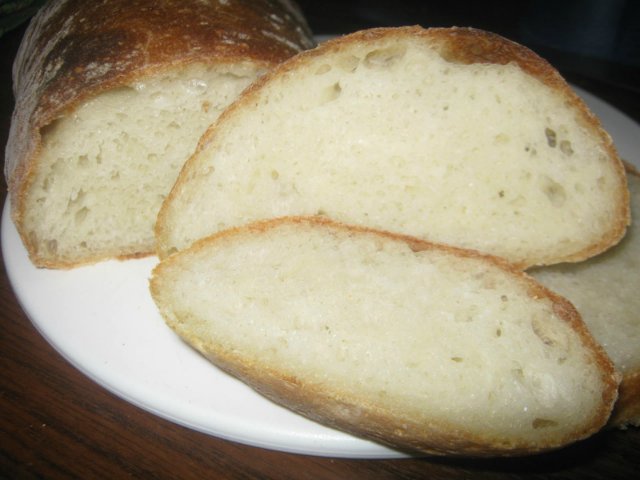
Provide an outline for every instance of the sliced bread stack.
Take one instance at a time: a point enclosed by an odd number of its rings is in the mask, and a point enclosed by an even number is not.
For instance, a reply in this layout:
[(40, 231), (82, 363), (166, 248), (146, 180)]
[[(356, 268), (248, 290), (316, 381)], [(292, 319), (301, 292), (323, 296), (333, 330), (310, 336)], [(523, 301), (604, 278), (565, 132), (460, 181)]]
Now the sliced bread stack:
[(277, 63), (314, 44), (304, 19), (293, 2), (269, 0), (200, 1), (112, 0), (98, 2), (79, 0), (55, 0), (48, 2), (31, 21), (15, 61), (13, 75), (16, 104), (7, 147), (5, 169), (14, 221), (32, 260), (37, 266), (65, 268), (113, 257), (133, 257), (155, 253), (154, 226), (158, 210), (187, 158), (191, 155), (202, 133), (246, 86)]
[(607, 423), (617, 397), (620, 375), (570, 303), (522, 272), (525, 267), (583, 261), (611, 248), (624, 236), (630, 217), (626, 174), (611, 140), (592, 113), (550, 65), (525, 48), (489, 33), (471, 29), (429, 29), (406, 27), (358, 32), (297, 55), (252, 84), (206, 132), (160, 210), (156, 227), (159, 262), (151, 281), (151, 293), (170, 327), (216, 364), (277, 402), (322, 423), (407, 451), (472, 456), (519, 455), (555, 449), (593, 434)]

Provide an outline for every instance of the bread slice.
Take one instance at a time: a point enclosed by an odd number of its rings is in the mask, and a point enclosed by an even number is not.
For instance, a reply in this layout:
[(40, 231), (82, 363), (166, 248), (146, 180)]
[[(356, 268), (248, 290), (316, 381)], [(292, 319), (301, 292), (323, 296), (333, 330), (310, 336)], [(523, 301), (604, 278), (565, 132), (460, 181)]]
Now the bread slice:
[(5, 173), (8, 181), (13, 217), (33, 262), (38, 266), (69, 267), (106, 258), (147, 255), (155, 252), (154, 226), (159, 208), (187, 158), (192, 154), (202, 133), (246, 86), (271, 67), (303, 49), (314, 45), (305, 22), (293, 2), (260, 0), (226, 2), (130, 0), (113, 0), (98, 2), (52, 0), (39, 11), (28, 28), (14, 64), (14, 87), (16, 103), (6, 154)]
[(629, 165), (628, 170), (628, 180), (631, 197), (632, 214), (634, 221), (620, 244), (601, 255), (582, 263), (534, 269), (531, 274), (545, 285), (568, 298), (579, 310), (585, 322), (597, 341), (601, 343), (623, 377), (620, 387), (620, 395), (610, 422), (612, 426), (624, 427), (628, 425), (640, 426), (640, 172)]
[(159, 214), (157, 226), (159, 256), (164, 257), (213, 232), (253, 221), (289, 215), (323, 215), (342, 222), (402, 233), (498, 255), (522, 266), (582, 260), (618, 242), (630, 220), (624, 170), (610, 139), (594, 116), (550, 65), (527, 49), (490, 33), (469, 29), (424, 29), (417, 27), (366, 30), (328, 42), (286, 61), (247, 90), (205, 134), (194, 156), (187, 163)]
[(500, 259), (406, 237), (339, 224), (316, 218), (282, 218), (232, 229), (204, 239), (160, 262), (153, 272), (150, 285), (152, 295), (168, 325), (216, 365), (238, 377), (270, 399), (324, 424), (407, 451), (471, 456), (518, 455), (553, 449), (593, 434), (606, 422), (617, 393), (617, 374), (602, 348), (593, 340), (572, 305)]

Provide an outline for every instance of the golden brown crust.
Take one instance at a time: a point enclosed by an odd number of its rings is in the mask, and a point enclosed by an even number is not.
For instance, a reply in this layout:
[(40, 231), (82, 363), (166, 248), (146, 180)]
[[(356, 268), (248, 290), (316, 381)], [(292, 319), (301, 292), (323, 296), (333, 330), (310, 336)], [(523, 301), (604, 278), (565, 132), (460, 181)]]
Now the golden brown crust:
[(619, 397), (614, 407), (609, 423), (609, 427), (625, 428), (629, 426), (633, 426), (640, 427), (640, 371), (625, 374), (619, 388)]
[[(616, 171), (619, 184), (618, 212), (615, 216), (615, 226), (597, 244), (593, 244), (569, 257), (557, 261), (574, 262), (584, 260), (604, 251), (620, 241), (630, 223), (629, 193), (626, 187), (625, 170), (610, 136), (603, 128), (599, 120), (554, 68), (549, 63), (527, 48), (493, 33), (471, 28), (433, 28), (427, 29), (418, 26), (377, 28), (362, 31), (329, 40), (310, 50), (305, 51), (283, 62), (252, 84), (221, 116), (202, 136), (194, 154), (182, 171), (187, 172), (198, 153), (215, 140), (218, 125), (223, 125), (227, 118), (235, 115), (256, 102), (264, 85), (275, 79), (285, 77), (288, 73), (300, 67), (314, 58), (344, 49), (353, 44), (385, 38), (400, 38), (407, 37), (424, 40), (428, 47), (440, 46), (440, 54), (449, 61), (461, 63), (515, 63), (526, 72), (556, 91), (565, 98), (567, 105), (574, 107), (584, 126), (598, 138)], [(160, 211), (156, 228), (159, 249), (158, 253), (162, 258), (168, 254), (162, 250), (162, 230), (166, 213), (164, 206), (170, 203), (180, 189), (188, 174), (181, 174)], [(519, 265), (524, 268), (532, 265)]]
[(640, 176), (640, 170), (633, 164), (623, 159), (623, 163), (625, 170), (627, 174), (632, 174), (638, 176)]
[[(41, 130), (82, 102), (104, 91), (162, 71), (193, 63), (215, 64), (220, 63), (251, 62), (266, 68), (271, 67), (301, 50), (313, 46), (311, 34), (297, 6), (288, 0), (236, 0), (232, 2), (129, 0), (52, 0), (41, 9), (28, 27), (14, 63), (13, 77), (16, 102), (6, 152), (5, 169), (14, 220), (28, 250), (34, 252), (29, 240), (20, 229), (26, 192), (35, 170), (41, 145)], [(60, 266), (53, 261), (46, 266)]]
[[(548, 298), (553, 304), (554, 312), (578, 334), (586, 348), (593, 352), (593, 360), (601, 372), (604, 386), (602, 407), (582, 429), (545, 444), (522, 443), (505, 441), (499, 444), (492, 438), (473, 437), (464, 432), (457, 431), (455, 427), (436, 421), (426, 425), (408, 416), (399, 420), (398, 412), (384, 409), (378, 405), (364, 404), (361, 399), (351, 398), (343, 392), (327, 391), (321, 387), (286, 375), (281, 372), (251, 363), (236, 353), (224, 350), (199, 338), (181, 332), (185, 339), (218, 367), (242, 380), (267, 398), (319, 423), (411, 453), (426, 453), (436, 455), (459, 455), (479, 457), (527, 455), (555, 449), (590, 436), (606, 424), (617, 397), (619, 375), (604, 350), (593, 338), (577, 311), (571, 303), (537, 282), (531, 277), (503, 259), (475, 251), (426, 241), (409, 236), (359, 226), (347, 225), (322, 217), (282, 217), (257, 222), (223, 231), (197, 241), (188, 249), (188, 253), (193, 253), (215, 243), (234, 241), (234, 237), (250, 234), (266, 232), (283, 224), (324, 226), (331, 229), (345, 231), (354, 235), (368, 234), (405, 242), (415, 251), (437, 250), (468, 258), (482, 259), (524, 281), (529, 286), (529, 295), (535, 298)], [(177, 254), (164, 259), (155, 268), (149, 285), (154, 297), (159, 295), (157, 278), (181, 255)], [(166, 319), (171, 318), (163, 312)]]

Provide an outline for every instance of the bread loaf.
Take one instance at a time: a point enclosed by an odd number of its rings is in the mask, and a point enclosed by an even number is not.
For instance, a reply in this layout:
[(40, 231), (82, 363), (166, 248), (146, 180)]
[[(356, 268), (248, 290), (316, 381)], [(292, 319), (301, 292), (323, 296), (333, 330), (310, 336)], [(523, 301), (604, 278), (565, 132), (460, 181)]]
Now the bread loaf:
[(13, 219), (34, 263), (39, 266), (68, 267), (105, 258), (147, 255), (155, 251), (153, 227), (161, 203), (204, 130), (235, 97), (258, 76), (287, 57), (313, 45), (306, 23), (297, 7), (289, 0), (179, 1), (131, 0), (52, 0), (32, 19), (16, 58), (13, 72), (16, 103), (7, 147), (5, 171), (8, 182)]
[(285, 62), (246, 91), (205, 134), (195, 155), (187, 163), (159, 214), (157, 229), (159, 253), (162, 258), (211, 233), (251, 221), (289, 215), (324, 215), (341, 222), (388, 230), (498, 255), (523, 266), (582, 260), (616, 243), (625, 231), (629, 216), (624, 170), (611, 141), (594, 116), (550, 65), (523, 47), (492, 34), (470, 29), (427, 29), (402, 27), (364, 31), (330, 41)]
[(617, 374), (601, 347), (594, 342), (572, 305), (500, 259), (382, 232), (347, 226), (316, 218), (282, 218), (232, 229), (204, 239), (160, 262), (153, 272), (150, 288), (154, 299), (169, 326), (216, 365), (243, 380), (269, 398), (319, 422), (405, 451), (477, 456), (527, 454), (559, 447), (590, 435), (606, 422), (617, 393)]
[(628, 178), (631, 201), (633, 222), (626, 235), (620, 244), (601, 255), (582, 263), (534, 269), (530, 273), (545, 285), (568, 298), (579, 310), (585, 322), (597, 341), (601, 343), (623, 377), (620, 387), (620, 397), (617, 402), (610, 422), (612, 426), (624, 427), (628, 425), (640, 426), (640, 173), (629, 165)]

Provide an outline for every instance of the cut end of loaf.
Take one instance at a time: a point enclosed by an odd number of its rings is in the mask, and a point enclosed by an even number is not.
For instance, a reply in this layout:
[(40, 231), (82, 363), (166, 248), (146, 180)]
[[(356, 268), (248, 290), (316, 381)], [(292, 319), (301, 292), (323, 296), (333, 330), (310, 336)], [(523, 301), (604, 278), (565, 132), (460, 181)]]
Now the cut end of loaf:
[(153, 229), (158, 211), (184, 163), (194, 150), (201, 134), (261, 71), (256, 65), (239, 63), (208, 66), (197, 64), (170, 70), (97, 95), (41, 130), (42, 145), (38, 164), (33, 166), (32, 176), (24, 191), (24, 201), (18, 214), (20, 230), (35, 263), (40, 266), (73, 266), (106, 258), (137, 256), (155, 253), (155, 241)]
[(522, 454), (557, 448), (590, 435), (605, 423), (616, 395), (617, 377), (608, 359), (595, 344), (572, 306), (499, 260), (474, 253), (316, 219), (281, 219), (231, 230), (203, 240), (159, 263), (151, 281), (152, 295), (170, 327), (219, 366), (237, 376), (273, 400), (322, 423), (400, 448), (432, 453), (485, 456)]
[(79, 0), (50, 0), (31, 20), (16, 55), (12, 71), (16, 101), (7, 146), (5, 167), (13, 218), (34, 263), (39, 266), (69, 267), (114, 256), (125, 257), (154, 252), (153, 223), (163, 196), (167, 194), (180, 167), (193, 152), (200, 136), (229, 102), (260, 73), (301, 50), (316, 45), (304, 17), (295, 2), (276, 2), (269, 0), (226, 2), (191, 0), (175, 2), (112, 0), (105, 2), (87, 2)]

